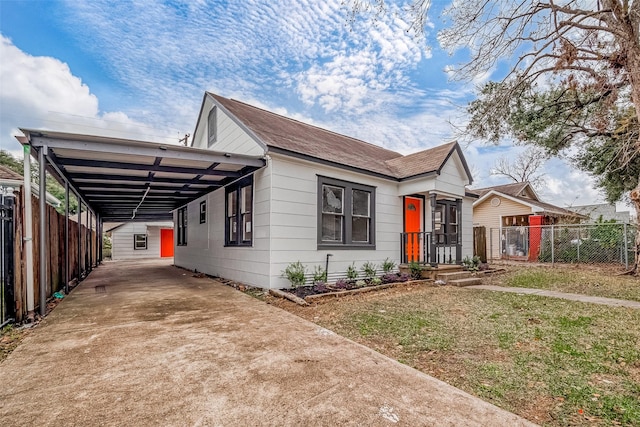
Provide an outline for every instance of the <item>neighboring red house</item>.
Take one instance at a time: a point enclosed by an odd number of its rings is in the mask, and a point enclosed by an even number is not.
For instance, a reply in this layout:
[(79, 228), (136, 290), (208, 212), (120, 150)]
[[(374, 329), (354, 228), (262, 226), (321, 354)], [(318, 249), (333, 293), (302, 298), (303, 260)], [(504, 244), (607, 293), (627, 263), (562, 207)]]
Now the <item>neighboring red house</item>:
[[(564, 208), (541, 201), (529, 182), (523, 182), (470, 190), (479, 197), (473, 204), (473, 226), (485, 226), (487, 233), (493, 233), (492, 238), (487, 239), (488, 255), (497, 258), (505, 257), (536, 260), (539, 252), (541, 236), (541, 226), (562, 223), (575, 223), (588, 217)], [(503, 233), (502, 229), (509, 229), (515, 232)], [(516, 229), (512, 227), (521, 227)]]

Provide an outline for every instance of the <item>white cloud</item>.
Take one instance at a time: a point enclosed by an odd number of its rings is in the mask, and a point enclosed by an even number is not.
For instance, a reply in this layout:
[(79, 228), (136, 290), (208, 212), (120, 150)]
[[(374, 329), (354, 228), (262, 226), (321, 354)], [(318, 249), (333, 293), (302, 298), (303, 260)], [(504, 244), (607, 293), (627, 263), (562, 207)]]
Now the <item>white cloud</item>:
[(19, 145), (13, 136), (20, 133), (18, 128), (41, 128), (62, 131), (108, 135), (123, 138), (135, 138), (166, 142), (171, 142), (166, 137), (166, 131), (151, 128), (140, 122), (132, 120), (124, 112), (100, 112), (98, 99), (82, 81), (79, 77), (73, 75), (67, 64), (50, 57), (32, 56), (20, 50), (7, 38), (0, 34), (0, 81), (2, 85), (0, 92), (0, 148), (14, 152), (19, 151)]

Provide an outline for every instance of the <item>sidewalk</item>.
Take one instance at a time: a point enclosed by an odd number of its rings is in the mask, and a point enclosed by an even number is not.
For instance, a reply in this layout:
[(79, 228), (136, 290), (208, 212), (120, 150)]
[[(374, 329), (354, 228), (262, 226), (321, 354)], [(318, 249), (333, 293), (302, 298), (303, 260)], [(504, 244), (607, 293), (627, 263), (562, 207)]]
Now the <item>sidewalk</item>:
[(479, 289), (504, 292), (523, 294), (544, 296), (576, 301), (619, 307), (624, 307), (636, 309), (640, 309), (640, 302), (625, 300), (585, 295), (559, 292), (555, 291), (529, 288), (507, 287), (492, 285), (473, 285), (466, 288)]
[(255, 299), (207, 277), (194, 277), (192, 273), (160, 262), (108, 262), (95, 269), (0, 365), (0, 421), (6, 426), (158, 426), (534, 426), (526, 420), (303, 319)]

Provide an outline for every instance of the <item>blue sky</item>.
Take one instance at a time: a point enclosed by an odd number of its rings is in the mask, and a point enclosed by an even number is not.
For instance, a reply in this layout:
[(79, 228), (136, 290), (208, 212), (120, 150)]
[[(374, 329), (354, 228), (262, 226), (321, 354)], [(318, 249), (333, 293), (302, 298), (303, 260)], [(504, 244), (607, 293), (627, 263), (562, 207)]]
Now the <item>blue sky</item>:
[[(238, 1), (186, 0), (164, 1), (141, 0), (130, 2), (108, 0), (34, 1), (0, 0), (0, 148), (14, 152), (21, 150), (13, 136), (19, 127), (33, 127), (173, 143), (192, 131), (205, 89), (407, 154), (440, 144), (457, 137), (450, 123), (465, 124), (464, 106), (473, 98), (474, 84), (482, 83), (487, 75), (468, 83), (450, 82), (445, 68), (464, 60), (465, 51), (451, 55), (439, 48), (436, 37), (441, 25), (439, 15), (450, 1), (434, 0), (424, 38), (407, 32), (406, 15), (391, 0), (388, 13), (373, 20), (365, 12), (349, 23), (350, 12), (340, 0)], [(542, 192), (546, 200), (562, 206), (592, 203), (602, 201), (589, 178), (556, 158), (546, 164), (547, 186)], [(524, 148), (507, 145), (496, 147), (474, 142), (464, 145), (465, 154), (475, 176), (476, 187), (507, 182), (488, 173), (498, 156), (514, 156)]]

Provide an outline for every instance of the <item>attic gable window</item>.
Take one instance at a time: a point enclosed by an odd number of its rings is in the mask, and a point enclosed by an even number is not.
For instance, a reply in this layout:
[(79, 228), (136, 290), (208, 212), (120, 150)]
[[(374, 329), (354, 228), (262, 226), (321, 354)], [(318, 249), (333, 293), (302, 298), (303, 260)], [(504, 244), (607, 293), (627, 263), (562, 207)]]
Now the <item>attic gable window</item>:
[(375, 249), (375, 187), (319, 176), (318, 181), (318, 249)]
[(214, 106), (209, 112), (208, 117), (208, 145), (209, 147), (216, 142), (217, 138), (217, 107)]

